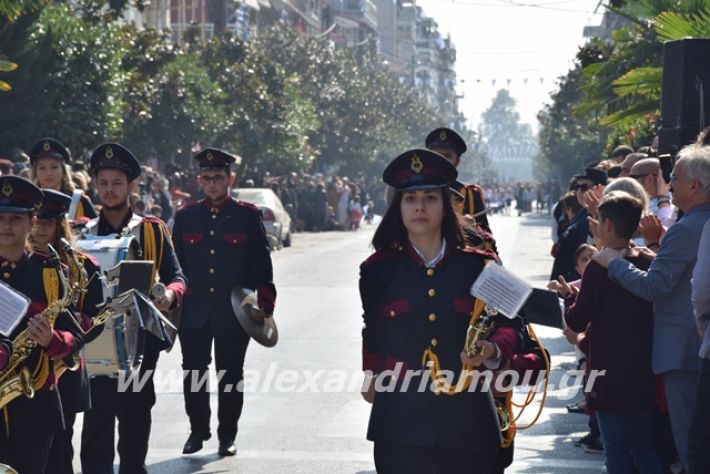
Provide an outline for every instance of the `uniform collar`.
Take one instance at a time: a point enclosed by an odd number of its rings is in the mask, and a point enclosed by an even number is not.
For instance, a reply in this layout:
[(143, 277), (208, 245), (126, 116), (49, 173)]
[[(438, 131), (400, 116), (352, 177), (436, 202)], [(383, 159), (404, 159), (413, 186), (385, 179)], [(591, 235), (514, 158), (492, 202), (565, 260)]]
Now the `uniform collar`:
[(439, 253), (433, 259), (428, 262), (425, 262), (425, 258), (423, 254), (409, 241), (407, 247), (408, 254), (412, 257), (419, 262), (424, 264), (428, 268), (434, 268), (444, 259), (447, 254), (448, 249), (446, 239), (442, 237), (442, 245)]
[(228, 193), (227, 197), (222, 203), (217, 206), (213, 205), (212, 201), (205, 197), (202, 201), (201, 204), (206, 207), (213, 212), (217, 212), (221, 211), (225, 209), (234, 201), (230, 194)]

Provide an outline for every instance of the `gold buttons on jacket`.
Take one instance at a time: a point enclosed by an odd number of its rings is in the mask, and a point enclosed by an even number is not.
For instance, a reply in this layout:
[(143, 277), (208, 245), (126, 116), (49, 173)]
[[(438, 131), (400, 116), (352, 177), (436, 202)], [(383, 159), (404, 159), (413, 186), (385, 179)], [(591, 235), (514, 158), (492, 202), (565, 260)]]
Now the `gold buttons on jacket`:
[(214, 230), (210, 230), (209, 234), (212, 236), (215, 234)]
[(429, 297), (435, 297), (436, 293), (436, 290), (432, 288), (433, 289), (429, 289), (427, 293)]
[(3, 278), (8, 279), (10, 278), (11, 274), (9, 272), (5, 272), (4, 274), (3, 272)]
[(392, 317), (396, 316), (396, 312), (394, 310), (390, 310), (388, 314), (389, 314), (390, 317)]
[(431, 345), (432, 347), (436, 347), (438, 343), (438, 340), (435, 338), (434, 337), (431, 341)]
[(432, 322), (436, 320), (437, 318), (436, 314), (432, 313), (428, 316), (429, 321), (433, 321)]
[(433, 268), (428, 268), (426, 272), (426, 275), (430, 277), (434, 275), (435, 272)]

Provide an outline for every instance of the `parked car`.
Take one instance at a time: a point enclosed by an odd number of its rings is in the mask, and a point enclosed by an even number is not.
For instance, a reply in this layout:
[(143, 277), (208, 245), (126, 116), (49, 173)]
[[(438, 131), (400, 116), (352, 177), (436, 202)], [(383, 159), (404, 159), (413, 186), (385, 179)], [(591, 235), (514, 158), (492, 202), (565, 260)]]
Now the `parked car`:
[(232, 196), (236, 199), (250, 203), (258, 207), (262, 210), (263, 220), (267, 236), (272, 249), (291, 246), (291, 218), (284, 208), (279, 197), (270, 188), (239, 188), (232, 190)]

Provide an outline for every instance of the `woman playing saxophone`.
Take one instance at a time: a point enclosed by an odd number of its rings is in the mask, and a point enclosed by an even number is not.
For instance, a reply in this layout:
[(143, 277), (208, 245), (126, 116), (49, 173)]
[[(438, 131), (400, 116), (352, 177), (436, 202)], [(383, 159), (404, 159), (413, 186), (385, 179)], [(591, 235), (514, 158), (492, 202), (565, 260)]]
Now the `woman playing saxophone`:
[[(56, 388), (57, 380), (54, 370), (54, 361), (76, 354), (83, 344), (79, 327), (75, 323), (71, 314), (71, 298), (66, 297), (63, 274), (47, 257), (30, 251), (28, 247), (28, 238), (43, 196), (41, 190), (29, 181), (13, 176), (0, 176), (0, 280), (26, 296), (31, 301), (26, 314), (9, 337), (13, 344), (13, 354), (10, 359), (11, 364), (0, 372), (0, 463), (8, 464), (23, 474), (44, 473), (48, 454), (54, 433), (64, 428), (60, 397)], [(16, 382), (19, 374), (24, 374), (26, 384)], [(21, 360), (17, 355), (27, 353)]]
[[(68, 267), (75, 308), (75, 318), (85, 332), (91, 325), (91, 319), (98, 314), (97, 306), (103, 302), (103, 292), (100, 278), (100, 264), (90, 256), (79, 252), (71, 248), (73, 238), (66, 215), (71, 204), (71, 197), (58, 191), (43, 188), (43, 201), (30, 236), (33, 248), (38, 254), (49, 254), (49, 245), (58, 250), (62, 263)], [(84, 412), (90, 408), (90, 391), (88, 374), (82, 358), (77, 369), (63, 371), (58, 384), (66, 429), (55, 433), (47, 464), (46, 473), (72, 473), (73, 450), (72, 446), (73, 426), (77, 413)], [(73, 361), (62, 361), (71, 367)], [(88, 344), (89, 340), (84, 334), (84, 342)], [(99, 334), (98, 330), (91, 334)]]

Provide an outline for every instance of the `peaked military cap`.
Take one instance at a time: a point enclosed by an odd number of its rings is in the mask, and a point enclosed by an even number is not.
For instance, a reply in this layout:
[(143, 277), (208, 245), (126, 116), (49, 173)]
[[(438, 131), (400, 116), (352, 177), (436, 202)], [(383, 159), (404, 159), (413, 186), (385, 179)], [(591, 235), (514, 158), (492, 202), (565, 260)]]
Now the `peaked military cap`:
[(583, 172), (574, 176), (575, 180), (583, 179), (587, 179), (592, 181), (595, 185), (600, 184), (605, 185), (608, 179), (606, 171), (596, 168), (590, 167), (586, 167)]
[(61, 192), (50, 189), (42, 188), (43, 196), (43, 200), (38, 215), (39, 218), (54, 218), (64, 216), (68, 211), (72, 201), (71, 197)]
[(459, 134), (448, 128), (442, 127), (443, 128), (438, 128), (430, 132), (425, 139), (425, 145), (427, 149), (444, 148), (448, 148), (453, 150), (460, 156), (464, 154), (467, 150), (465, 142)]
[(34, 164), (38, 159), (48, 157), (62, 160), (64, 163), (69, 164), (71, 160), (71, 156), (68, 148), (58, 141), (52, 138), (47, 137), (38, 141), (31, 149), (29, 155), (31, 164)]
[(426, 149), (412, 149), (401, 154), (388, 165), (383, 174), (383, 181), (387, 184), (400, 191), (404, 190), (408, 191), (448, 187), (454, 182), (458, 174), (455, 167), (441, 155)]
[(0, 176), (0, 212), (29, 212), (36, 211), (41, 205), (43, 194), (41, 190), (33, 183), (23, 178), (16, 176), (10, 175), (8, 176)]
[(202, 150), (195, 155), (194, 158), (198, 162), (200, 169), (229, 169), (230, 165), (236, 162), (236, 158), (232, 155), (220, 149), (208, 147)]
[(91, 155), (90, 164), (91, 173), (95, 175), (100, 169), (117, 169), (122, 171), (128, 175), (130, 181), (136, 179), (141, 173), (141, 168), (139, 163), (135, 156), (125, 146), (115, 143), (107, 143), (99, 146)]

